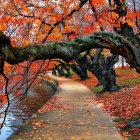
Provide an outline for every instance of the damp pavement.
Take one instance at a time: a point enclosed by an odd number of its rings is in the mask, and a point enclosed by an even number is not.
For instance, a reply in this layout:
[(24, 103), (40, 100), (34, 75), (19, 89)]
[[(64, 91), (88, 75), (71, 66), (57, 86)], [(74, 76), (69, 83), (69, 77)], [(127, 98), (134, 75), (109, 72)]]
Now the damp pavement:
[[(57, 83), (54, 81), (51, 82), (43, 79), (41, 83), (37, 85), (33, 85), (27, 95), (26, 98), (18, 97), (14, 97), (10, 96), (10, 103), (9, 108), (7, 113), (5, 122), (3, 126), (0, 130), (0, 140), (6, 140), (15, 132), (30, 118), (31, 114), (32, 114), (35, 112), (49, 100), (54, 94), (57, 88)], [(4, 114), (0, 114), (0, 124), (3, 122)], [(0, 112), (4, 111), (7, 104), (6, 104), (0, 108)]]
[[(8, 140), (123, 140), (123, 138), (119, 133), (114, 124), (111, 117), (106, 113), (101, 110), (99, 104), (96, 103), (93, 92), (88, 88), (80, 83), (68, 79), (57, 77), (52, 77), (57, 80), (58, 80), (59, 84), (59, 86), (54, 97), (57, 99), (55, 100), (51, 100), (46, 103), (48, 105), (44, 105), (41, 110), (43, 110), (44, 111), (39, 111), (30, 118), (15, 134), (11, 136)], [(47, 106), (50, 105), (50, 108)], [(48, 108), (45, 110), (44, 108)]]

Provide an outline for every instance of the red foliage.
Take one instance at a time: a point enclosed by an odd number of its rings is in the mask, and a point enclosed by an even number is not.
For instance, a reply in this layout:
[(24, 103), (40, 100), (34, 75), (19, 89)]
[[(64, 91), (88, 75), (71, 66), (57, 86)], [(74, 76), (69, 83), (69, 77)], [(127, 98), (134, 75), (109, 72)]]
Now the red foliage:
[(39, 111), (41, 113), (48, 111), (53, 111), (59, 109), (60, 109), (64, 110), (65, 108), (66, 107), (62, 104), (60, 104), (57, 102), (58, 98), (57, 96), (54, 96), (42, 107), (41, 108)]
[(95, 76), (91, 73), (88, 73), (88, 77), (90, 78), (84, 81), (81, 81), (77, 75), (75, 74), (73, 74), (71, 78), (73, 80), (77, 80), (75, 81), (79, 80), (79, 82), (89, 87), (91, 86), (95, 86), (98, 82), (98, 81)]
[[(140, 85), (138, 85), (132, 88), (125, 88), (118, 92), (116, 92), (112, 94), (106, 93), (101, 97), (96, 98), (97, 102), (103, 103), (103, 105), (102, 109), (109, 113), (112, 116), (119, 117), (122, 121), (118, 123), (116, 123), (116, 126), (121, 127), (125, 127), (123, 126), (129, 125), (124, 121), (130, 119), (139, 118), (140, 116), (140, 95), (139, 88), (140, 90)], [(137, 138), (140, 136), (139, 132), (140, 130), (137, 128), (132, 128), (128, 134), (125, 133), (127, 132), (120, 132), (125, 136), (131, 136), (135, 134), (139, 134), (134, 137)]]
[(7, 98), (6, 95), (2, 94), (1, 96), (0, 94), (0, 105), (2, 106), (5, 105), (3, 104), (7, 102)]
[(139, 91), (140, 85), (139, 85), (137, 86), (136, 86), (132, 88), (126, 88), (122, 90), (111, 95), (109, 93), (105, 93), (103, 97), (104, 98), (96, 98), (98, 102), (99, 101), (102, 102), (104, 105), (104, 110), (106, 110), (109, 114), (110, 112), (111, 116), (117, 116), (122, 118), (123, 119), (128, 119), (137, 117), (140, 112), (140, 95)]
[[(107, 92), (102, 95), (104, 96), (100, 97), (93, 98), (93, 100), (96, 100), (98, 104), (99, 103), (103, 104), (102, 109), (107, 112), (112, 116), (115, 117), (120, 118), (121, 121), (120, 121), (115, 124), (118, 128), (127, 126), (129, 124), (125, 121), (128, 120), (129, 118), (129, 120), (133, 119), (138, 118), (140, 117), (140, 95), (139, 88), (140, 90), (140, 85), (136, 85), (136, 86), (129, 88), (124, 88), (117, 92), (111, 94)], [(123, 81), (126, 82), (125, 84), (131, 80), (138, 80), (140, 75), (133, 70), (126, 69), (124, 70), (118, 68), (116, 71), (117, 75), (119, 75), (119, 77), (117, 77), (117, 82), (119, 83)], [(130, 132), (122, 131), (121, 130), (121, 134), (126, 137), (131, 137), (135, 139), (139, 139), (140, 137), (140, 130), (135, 128), (132, 128), (128, 131)], [(79, 80), (81, 83), (89, 87), (91, 87), (95, 86), (98, 82), (95, 76), (94, 76), (90, 73), (88, 73), (90, 79), (89, 79), (85, 81), (81, 81)], [(78, 78), (78, 76), (74, 75), (72, 77), (73, 80), (77, 80)]]

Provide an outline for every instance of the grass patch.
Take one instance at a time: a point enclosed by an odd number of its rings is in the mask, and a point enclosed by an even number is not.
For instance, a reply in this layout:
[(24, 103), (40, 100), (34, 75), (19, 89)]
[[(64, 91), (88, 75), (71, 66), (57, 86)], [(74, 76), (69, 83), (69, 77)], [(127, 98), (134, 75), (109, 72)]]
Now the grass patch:
[[(139, 74), (134, 70), (136, 69), (117, 69), (115, 70), (117, 75), (116, 82), (117, 84), (120, 88), (121, 89), (125, 87), (129, 87), (134, 86), (140, 84), (140, 74)], [(99, 92), (102, 90), (102, 86), (95, 87), (94, 84), (93, 86), (89, 86), (91, 90), (95, 93), (96, 96), (100, 96)]]
[(140, 74), (139, 74), (134, 70), (136, 69), (117, 69), (115, 70), (117, 75), (118, 75), (116, 79), (117, 81), (117, 85), (121, 87), (126, 87), (124, 86), (129, 87), (139, 84), (140, 84)]
[(90, 89), (91, 89), (93, 93), (95, 93), (96, 96), (101, 97), (104, 95), (99, 93), (102, 89), (102, 86), (91, 86)]

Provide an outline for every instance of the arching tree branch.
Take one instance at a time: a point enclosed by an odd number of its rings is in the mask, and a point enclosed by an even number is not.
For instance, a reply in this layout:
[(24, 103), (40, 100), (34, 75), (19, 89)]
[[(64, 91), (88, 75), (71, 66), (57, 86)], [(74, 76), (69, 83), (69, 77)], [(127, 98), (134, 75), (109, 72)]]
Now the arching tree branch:
[(63, 42), (59, 43), (54, 42), (46, 44), (42, 44), (38, 45), (21, 47), (17, 48), (13, 48), (10, 41), (8, 37), (6, 37), (1, 31), (0, 34), (0, 54), (3, 58), (6, 61), (11, 64), (17, 64), (21, 62), (29, 60), (30, 61), (32, 61), (44, 59), (50, 59), (59, 58), (67, 62), (71, 60), (78, 54), (84, 51), (86, 51), (95, 48), (105, 48), (110, 49), (112, 53), (121, 55), (126, 58), (127, 61), (131, 66), (136, 68), (137, 72), (140, 72), (140, 46), (138, 41), (135, 46), (133, 42), (133, 44), (128, 40), (124, 37), (121, 36), (116, 33), (106, 32), (98, 32), (88, 35), (76, 38), (73, 40), (67, 42)]

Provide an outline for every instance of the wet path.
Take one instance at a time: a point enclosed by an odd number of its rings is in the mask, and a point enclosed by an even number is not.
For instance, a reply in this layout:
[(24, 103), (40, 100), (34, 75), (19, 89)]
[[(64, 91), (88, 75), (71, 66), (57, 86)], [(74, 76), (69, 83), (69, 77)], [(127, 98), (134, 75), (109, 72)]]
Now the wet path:
[(38, 139), (47, 140), (123, 140), (123, 139), (118, 132), (113, 123), (111, 119), (107, 114), (102, 112), (100, 108), (96, 105), (96, 103), (93, 98), (93, 94), (88, 88), (81, 84), (77, 82), (75, 82), (71, 80), (61, 78), (57, 78), (60, 84), (57, 91), (55, 99), (56, 97), (57, 99), (53, 102), (51, 101), (47, 103), (46, 108), (48, 108), (48, 105), (56, 105), (56, 107), (52, 108), (51, 107), (42, 113), (38, 113), (36, 117), (31, 118), (28, 123), (23, 126), (20, 130), (21, 133), (16, 134), (11, 137), (10, 140), (18, 139), (31, 140), (40, 140)]
[[(7, 114), (6, 120), (4, 124), (5, 124), (0, 131), (0, 140), (5, 140), (11, 135), (18, 130), (21, 125), (25, 123), (25, 121), (27, 121), (31, 115), (31, 114), (35, 112), (49, 100), (54, 94), (55, 93), (54, 86), (52, 87), (51, 85), (53, 84), (49, 84), (47, 83), (43, 82), (33, 87), (31, 87), (29, 92), (25, 99), (20, 100), (20, 97), (15, 97), (15, 99), (14, 100), (10, 100), (10, 105)], [(4, 115), (0, 114), (0, 125), (3, 121)], [(5, 104), (6, 105), (0, 108), (0, 112), (4, 111), (5, 109), (3, 108), (7, 105)]]

